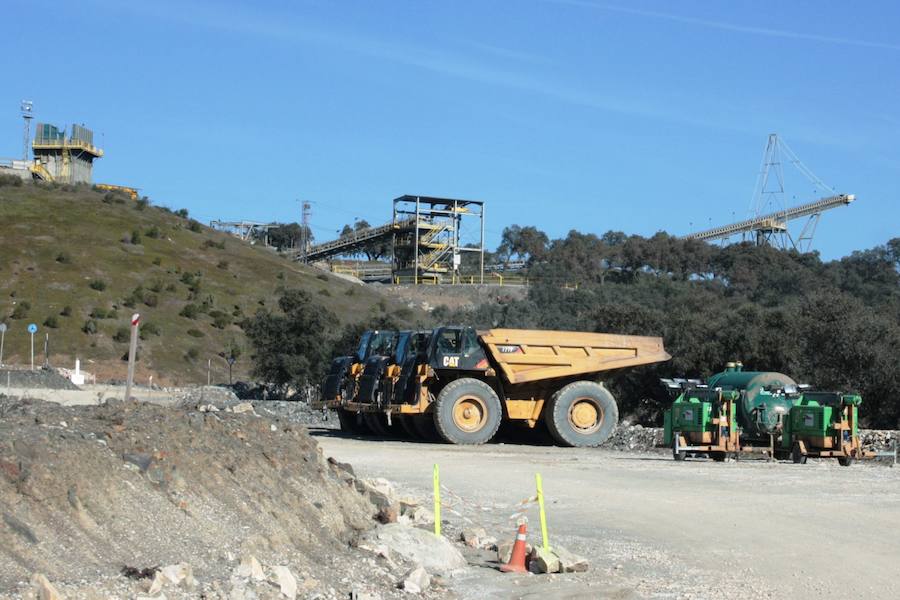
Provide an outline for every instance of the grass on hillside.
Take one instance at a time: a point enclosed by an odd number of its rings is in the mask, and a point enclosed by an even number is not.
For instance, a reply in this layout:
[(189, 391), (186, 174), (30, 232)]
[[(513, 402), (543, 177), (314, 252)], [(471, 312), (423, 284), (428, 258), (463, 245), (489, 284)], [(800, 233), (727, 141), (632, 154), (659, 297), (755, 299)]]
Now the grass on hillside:
[(37, 323), (36, 352), (42, 353), (44, 334), (50, 334), (51, 364), (72, 367), (76, 356), (82, 360), (83, 369), (97, 374), (99, 379), (124, 379), (127, 364), (121, 358), (127, 353), (129, 318), (134, 311), (143, 315), (137, 379), (143, 383), (152, 374), (156, 383), (206, 383), (207, 360), (212, 360), (213, 381), (227, 381), (227, 362), (219, 355), (235, 345), (243, 351), (234, 367), (235, 377), (246, 377), (250, 367), (250, 351), (238, 322), (263, 307), (276, 308), (280, 289), (306, 289), (316, 303), (333, 311), (344, 325), (388, 312), (403, 318), (411, 311), (383, 297), (373, 290), (288, 261), (269, 250), (210, 229), (187, 217), (117, 194), (95, 191), (87, 186), (25, 185), (0, 187), (0, 319), (8, 325), (3, 362), (25, 364), (29, 361), (28, 323)]

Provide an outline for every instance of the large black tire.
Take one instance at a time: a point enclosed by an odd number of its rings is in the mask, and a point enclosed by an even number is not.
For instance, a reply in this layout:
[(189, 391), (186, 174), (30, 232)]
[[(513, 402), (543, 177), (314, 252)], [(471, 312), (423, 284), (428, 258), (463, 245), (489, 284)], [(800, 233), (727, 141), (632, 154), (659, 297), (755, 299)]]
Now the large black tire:
[(385, 416), (380, 413), (365, 412), (363, 415), (364, 422), (373, 433), (378, 436), (387, 437), (391, 435), (387, 425)]
[(724, 462), (727, 456), (726, 452), (718, 451), (708, 453), (711, 459), (716, 462)]
[(554, 393), (546, 410), (544, 419), (551, 435), (561, 445), (575, 447), (592, 447), (599, 446), (610, 438), (616, 427), (618, 420), (618, 407), (612, 394), (601, 385), (590, 381), (579, 381), (568, 384)]
[(400, 426), (405, 433), (407, 437), (413, 440), (419, 440), (423, 439), (417, 430), (414, 423), (415, 416), (410, 415), (396, 415), (395, 419), (400, 425)]
[(433, 413), (435, 427), (442, 438), (449, 443), (461, 445), (470, 445), (483, 444), (491, 440), (499, 428), (502, 418), (502, 407), (496, 392), (484, 382), (473, 378), (462, 378), (451, 382), (440, 391), (434, 404)]
[(851, 456), (845, 456), (843, 457), (838, 457), (838, 462), (840, 466), (843, 466), (848, 467), (852, 465), (855, 459)]
[(367, 433), (367, 429), (364, 423), (358, 421), (358, 415), (340, 407), (337, 411), (341, 431), (351, 434), (358, 435)]
[(414, 428), (420, 439), (426, 442), (442, 441), (435, 426), (433, 418), (431, 414), (426, 414), (424, 415), (410, 417)]
[(795, 443), (792, 448), (791, 456), (793, 463), (798, 464), (806, 464), (807, 460), (807, 455), (803, 454), (801, 450), (800, 445)]

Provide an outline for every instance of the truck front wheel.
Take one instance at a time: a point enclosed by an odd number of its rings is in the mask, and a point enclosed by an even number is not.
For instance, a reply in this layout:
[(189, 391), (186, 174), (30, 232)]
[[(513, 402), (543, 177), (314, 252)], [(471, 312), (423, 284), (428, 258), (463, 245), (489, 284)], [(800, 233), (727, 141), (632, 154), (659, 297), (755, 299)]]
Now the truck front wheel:
[(579, 381), (566, 385), (555, 393), (545, 411), (545, 419), (549, 432), (560, 445), (575, 447), (591, 447), (598, 446), (608, 440), (614, 431), (618, 421), (618, 407), (612, 394), (601, 385), (590, 381)]
[(434, 423), (439, 434), (446, 441), (454, 444), (469, 445), (486, 443), (497, 433), (502, 417), (502, 409), (500, 401), (494, 390), (484, 382), (473, 378), (463, 378), (451, 382), (440, 391), (434, 405)]

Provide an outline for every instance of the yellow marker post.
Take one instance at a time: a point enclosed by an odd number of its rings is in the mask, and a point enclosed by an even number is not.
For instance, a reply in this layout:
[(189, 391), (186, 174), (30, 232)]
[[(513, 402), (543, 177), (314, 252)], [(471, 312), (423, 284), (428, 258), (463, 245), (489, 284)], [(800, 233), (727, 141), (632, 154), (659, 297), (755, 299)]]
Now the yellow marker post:
[(550, 551), (550, 547), (547, 529), (546, 514), (545, 509), (544, 496), (542, 486), (542, 479), (540, 473), (536, 473), (535, 477), (536, 481), (537, 492), (540, 514), (541, 534), (542, 532), (543, 549), (548, 552)]
[(434, 532), (436, 536), (441, 536), (441, 511), (440, 492), (439, 469), (438, 464), (435, 463), (433, 469), (434, 504)]

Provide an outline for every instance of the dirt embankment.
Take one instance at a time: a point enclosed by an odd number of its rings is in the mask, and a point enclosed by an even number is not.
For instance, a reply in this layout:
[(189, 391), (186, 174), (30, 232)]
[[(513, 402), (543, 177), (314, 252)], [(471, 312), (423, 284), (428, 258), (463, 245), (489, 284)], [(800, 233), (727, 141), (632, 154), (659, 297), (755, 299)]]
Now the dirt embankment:
[[(286, 566), (296, 579), (301, 597), (346, 598), (353, 592), (376, 591), (384, 599), (398, 593), (395, 575), (373, 560), (372, 555), (349, 547), (359, 532), (372, 527), (373, 505), (356, 491), (344, 469), (326, 460), (303, 426), (278, 418), (262, 418), (250, 413), (214, 412), (118, 402), (94, 407), (63, 407), (50, 402), (0, 400), (0, 597), (22, 597), (34, 572), (43, 573), (67, 598), (88, 596), (98, 590), (117, 597), (132, 597), (145, 592), (148, 582), (123, 577), (122, 567), (148, 568), (188, 562), (197, 582), (188, 597), (226, 597), (248, 581), (236, 577), (241, 559), (252, 555), (262, 563), (270, 580), (277, 566)], [(277, 583), (261, 582), (249, 597), (278, 597)], [(169, 598), (182, 596), (180, 589), (165, 591)]]

